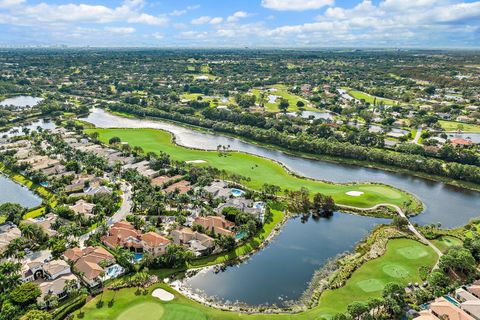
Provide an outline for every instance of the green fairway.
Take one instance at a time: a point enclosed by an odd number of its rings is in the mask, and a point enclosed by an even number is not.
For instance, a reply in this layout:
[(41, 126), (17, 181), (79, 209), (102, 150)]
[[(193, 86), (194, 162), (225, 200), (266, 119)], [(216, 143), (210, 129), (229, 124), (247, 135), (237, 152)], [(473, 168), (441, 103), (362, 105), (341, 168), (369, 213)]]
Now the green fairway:
[(463, 244), (462, 240), (459, 239), (455, 237), (449, 236), (443, 236), (437, 239), (433, 240), (432, 239), (432, 243), (443, 252), (447, 251), (449, 248), (457, 246), (462, 246)]
[[(278, 103), (278, 97), (276, 103), (269, 102), (268, 96), (271, 95), (281, 97), (289, 101), (289, 105), (288, 112), (295, 112), (299, 111), (297, 104), (298, 101), (302, 101), (305, 104), (303, 108), (306, 110), (314, 111), (317, 110), (310, 106), (310, 103), (305, 99), (291, 93), (287, 91), (287, 86), (283, 85), (278, 84), (278, 85), (269, 86), (269, 88), (273, 88), (277, 91), (271, 91), (265, 90), (265, 98), (267, 102), (265, 104), (266, 111), (271, 112), (279, 112)], [(257, 99), (257, 104), (260, 99), (260, 94), (261, 90), (257, 89), (252, 89), (250, 92), (255, 95)]]
[[(239, 152), (232, 152), (222, 155), (215, 151), (207, 151), (191, 149), (179, 146), (173, 143), (171, 135), (164, 131), (153, 129), (86, 129), (86, 133), (98, 132), (100, 141), (108, 143), (109, 139), (115, 136), (119, 137), (123, 142), (127, 142), (132, 146), (141, 146), (145, 152), (165, 152), (170, 155), (172, 159), (181, 161), (202, 160), (206, 162), (200, 165), (208, 165), (250, 178), (252, 180), (245, 182), (245, 186), (258, 190), (266, 183), (277, 185), (284, 189), (297, 190), (304, 186), (312, 193), (321, 193), (332, 196), (337, 203), (362, 208), (369, 208), (381, 203), (389, 203), (404, 207), (406, 202), (414, 198), (410, 195), (404, 192), (385, 185), (364, 183), (360, 184), (337, 184), (301, 178), (289, 174), (285, 168), (271, 160), (256, 156)], [(345, 193), (350, 191), (357, 191), (362, 192), (361, 196), (352, 196)], [(415, 207), (416, 201), (412, 201), (410, 205)]]
[(385, 98), (377, 97), (368, 94), (357, 90), (351, 90), (347, 92), (349, 93), (348, 94), (354, 98), (360, 100), (364, 100), (364, 101), (373, 105), (376, 97), (376, 105), (382, 104), (387, 105), (395, 105), (399, 103), (397, 101)]
[(460, 131), (468, 133), (469, 132), (473, 133), (476, 132), (480, 132), (480, 125), (463, 123), (459, 122), (451, 121), (439, 120), (439, 123), (444, 130), (448, 132), (456, 132), (460, 130)]
[[(81, 310), (85, 313), (84, 320), (104, 320), (109, 319), (120, 320), (132, 319), (149, 320), (153, 319), (166, 320), (270, 320), (278, 319), (287, 320), (306, 320), (327, 318), (338, 312), (344, 312), (349, 304), (354, 301), (365, 301), (372, 297), (379, 297), (385, 285), (391, 282), (397, 282), (405, 285), (411, 282), (419, 282), (418, 268), (423, 265), (433, 266), (437, 259), (436, 254), (428, 247), (416, 241), (407, 239), (396, 239), (388, 241), (386, 253), (382, 256), (366, 263), (355, 271), (344, 287), (334, 290), (329, 290), (323, 293), (318, 306), (303, 313), (274, 315), (264, 314), (255, 314), (251, 315), (220, 311), (214, 308), (210, 308), (188, 299), (169, 288), (166, 284), (158, 284), (151, 287), (147, 295), (135, 295), (136, 288), (123, 289), (117, 292), (109, 290), (98, 296), (84, 306)], [(175, 294), (175, 299), (170, 302), (163, 302), (151, 296), (151, 292), (158, 286)], [(403, 255), (399, 255), (398, 251), (406, 246), (413, 255), (412, 259), (404, 260)], [(415, 259), (418, 255), (414, 252), (427, 251), (427, 256)], [(101, 298), (105, 302), (102, 308), (97, 308), (97, 303)], [(113, 297), (115, 302), (111, 308), (106, 305)], [(412, 248), (419, 248), (413, 251)]]
[(421, 282), (418, 272), (418, 268), (423, 265), (432, 266), (437, 262), (437, 256), (431, 248), (413, 240), (405, 239), (395, 239), (388, 242), (386, 253), (382, 256), (366, 263), (355, 271), (344, 287), (334, 290), (329, 290), (323, 293), (318, 308), (320, 313), (333, 315), (338, 312), (344, 312), (349, 304), (353, 301), (365, 301), (373, 297), (379, 297), (386, 283), (395, 282), (406, 285), (410, 282)]

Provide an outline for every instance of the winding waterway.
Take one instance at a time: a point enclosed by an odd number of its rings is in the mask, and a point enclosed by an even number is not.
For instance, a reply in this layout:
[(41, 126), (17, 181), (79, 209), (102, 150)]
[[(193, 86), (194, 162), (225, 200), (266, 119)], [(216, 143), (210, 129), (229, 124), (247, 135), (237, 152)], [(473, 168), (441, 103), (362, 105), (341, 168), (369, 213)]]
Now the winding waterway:
[[(211, 271), (203, 272), (187, 280), (186, 284), (194, 290), (199, 290), (210, 296), (217, 296), (220, 300), (239, 301), (252, 305), (271, 304), (281, 304), (283, 300), (298, 299), (305, 289), (315, 270), (322, 266), (326, 261), (347, 250), (351, 250), (376, 224), (382, 223), (386, 220), (337, 213), (330, 219), (311, 220), (303, 224), (297, 219), (288, 221), (280, 234), (264, 249), (243, 263), (218, 274)], [(425, 208), (423, 213), (412, 219), (416, 223), (423, 224), (440, 223), (445, 227), (454, 227), (466, 224), (470, 219), (480, 215), (480, 194), (475, 192), (404, 174), (350, 165), (301, 158), (279, 151), (251, 144), (238, 139), (194, 130), (167, 122), (127, 118), (116, 116), (99, 109), (93, 109), (90, 115), (83, 119), (101, 128), (152, 128), (166, 130), (175, 135), (177, 143), (183, 146), (215, 150), (218, 145), (229, 145), (231, 150), (237, 150), (265, 157), (280, 162), (293, 172), (306, 177), (336, 182), (381, 182), (411, 192), (423, 201)]]

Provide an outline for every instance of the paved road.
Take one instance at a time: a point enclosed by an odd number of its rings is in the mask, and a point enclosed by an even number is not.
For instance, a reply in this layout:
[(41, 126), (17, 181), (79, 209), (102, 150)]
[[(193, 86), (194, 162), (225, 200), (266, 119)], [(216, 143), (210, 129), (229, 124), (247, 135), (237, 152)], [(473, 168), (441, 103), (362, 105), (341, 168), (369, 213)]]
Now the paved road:
[(122, 194), (122, 203), (118, 211), (107, 221), (107, 225), (110, 225), (116, 222), (120, 221), (125, 220), (126, 216), (131, 213), (132, 205), (132, 194), (131, 185), (127, 183), (123, 182), (121, 186)]
[[(131, 185), (127, 183), (123, 182), (121, 186), (122, 194), (122, 203), (119, 209), (112, 217), (108, 219), (107, 224), (109, 226), (114, 223), (124, 220), (129, 213), (131, 213), (132, 204), (132, 194)], [(98, 232), (98, 227), (88, 233), (81, 235), (78, 239), (80, 248), (85, 248), (85, 242), (89, 237)]]
[(422, 127), (418, 127), (416, 133), (416, 134), (412, 142), (413, 143), (419, 145), (419, 140), (421, 137), (422, 131)]

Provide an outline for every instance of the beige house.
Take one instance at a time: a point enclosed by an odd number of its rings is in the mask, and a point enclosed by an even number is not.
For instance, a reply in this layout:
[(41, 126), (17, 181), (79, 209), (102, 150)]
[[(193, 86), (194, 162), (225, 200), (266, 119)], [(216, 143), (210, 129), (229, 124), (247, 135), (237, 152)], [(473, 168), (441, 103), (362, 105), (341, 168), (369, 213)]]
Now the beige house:
[(212, 231), (217, 234), (222, 234), (228, 236), (234, 237), (236, 235), (231, 230), (235, 225), (234, 223), (226, 220), (222, 217), (218, 216), (208, 216), (206, 217), (197, 217), (194, 221), (193, 225), (198, 225), (202, 227), (207, 231)]
[(109, 231), (107, 236), (102, 237), (102, 241), (110, 248), (123, 247), (137, 253), (148, 252), (154, 256), (158, 256), (164, 254), (167, 246), (172, 242), (168, 239), (154, 232), (149, 232), (144, 234), (140, 231), (135, 229), (129, 222), (123, 221), (113, 224)]
[(73, 264), (75, 271), (89, 287), (94, 287), (98, 285), (102, 282), (102, 278), (107, 268), (115, 263), (114, 257), (105, 249), (101, 247), (88, 247), (84, 249), (73, 248), (66, 251), (63, 256), (65, 260)]
[(173, 230), (170, 234), (172, 238), (174, 243), (177, 244), (186, 246), (198, 256), (211, 252), (215, 246), (215, 240), (207, 235), (193, 230), (187, 227), (179, 229)]

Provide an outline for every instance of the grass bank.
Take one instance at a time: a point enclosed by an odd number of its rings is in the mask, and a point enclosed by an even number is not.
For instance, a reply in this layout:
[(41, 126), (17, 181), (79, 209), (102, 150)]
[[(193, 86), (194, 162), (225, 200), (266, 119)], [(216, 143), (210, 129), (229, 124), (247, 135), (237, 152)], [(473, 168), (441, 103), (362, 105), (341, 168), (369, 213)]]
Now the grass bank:
[[(420, 281), (418, 268), (423, 265), (434, 265), (437, 258), (436, 254), (428, 247), (416, 241), (407, 239), (395, 239), (388, 242), (386, 253), (382, 256), (366, 263), (355, 271), (344, 287), (334, 290), (326, 291), (322, 296), (319, 305), (305, 312), (294, 314), (243, 314), (223, 311), (205, 306), (184, 297), (173, 290), (165, 284), (157, 284), (151, 287), (146, 295), (135, 293), (135, 288), (123, 289), (119, 291), (106, 290), (103, 294), (96, 297), (80, 310), (75, 313), (77, 319), (80, 312), (84, 313), (83, 319), (103, 319), (122, 320), (127, 319), (134, 314), (136, 318), (144, 320), (174, 320), (201, 320), (205, 319), (216, 320), (271, 320), (275, 319), (292, 320), (305, 320), (329, 318), (334, 313), (345, 311), (348, 304), (354, 301), (364, 301), (371, 297), (379, 297), (385, 285), (390, 282), (396, 282), (402, 284)], [(163, 302), (152, 297), (151, 292), (156, 288), (162, 288), (174, 294), (175, 298), (170, 302)], [(101, 308), (97, 303), (102, 299), (104, 303)], [(110, 307), (107, 302), (113, 299), (114, 303)]]
[[(205, 163), (199, 165), (208, 165), (250, 178), (250, 181), (244, 182), (247, 187), (257, 190), (261, 189), (264, 183), (277, 185), (284, 189), (297, 190), (303, 187), (308, 188), (312, 194), (318, 192), (332, 196), (337, 203), (360, 208), (369, 208), (382, 203), (388, 203), (397, 205), (406, 209), (406, 203), (416, 207), (415, 197), (407, 193), (386, 185), (365, 183), (345, 184), (337, 184), (304, 178), (295, 176), (290, 173), (282, 166), (274, 161), (253, 155), (239, 152), (230, 152), (225, 155), (221, 155), (217, 152), (191, 149), (176, 145), (172, 140), (171, 134), (160, 130), (152, 129), (85, 129), (86, 133), (98, 132), (100, 141), (108, 143), (109, 139), (116, 136), (133, 146), (141, 146), (145, 152), (165, 152), (170, 155), (172, 159), (181, 161), (204, 160)], [(352, 191), (361, 192), (360, 196), (351, 196), (346, 193)]]

